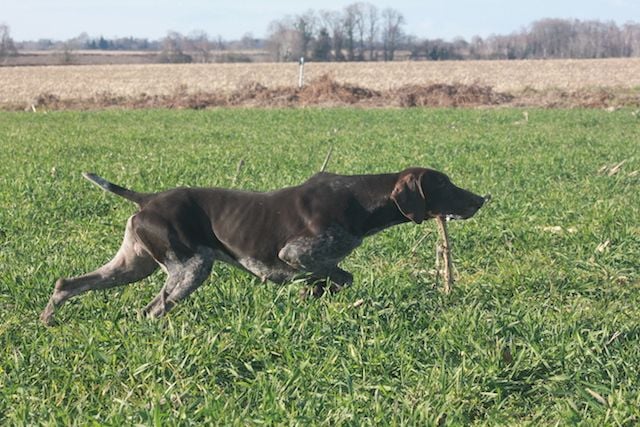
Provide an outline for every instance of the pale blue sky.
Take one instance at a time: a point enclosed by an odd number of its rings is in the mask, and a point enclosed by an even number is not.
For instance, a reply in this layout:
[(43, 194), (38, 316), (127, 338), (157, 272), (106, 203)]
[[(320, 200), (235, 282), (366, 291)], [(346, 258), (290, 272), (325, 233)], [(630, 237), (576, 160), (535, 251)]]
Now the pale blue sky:
[[(298, 14), (310, 9), (340, 10), (354, 1), (328, 0), (318, 1), (296, 0), (273, 1), (245, 0), (234, 1), (193, 0), (0, 0), (0, 23), (9, 24), (14, 40), (33, 40), (41, 38), (66, 39), (76, 36), (84, 31), (93, 36), (118, 37), (131, 36), (155, 39), (163, 37), (169, 29), (187, 34), (194, 30), (203, 30), (213, 37), (219, 35), (226, 39), (236, 39), (251, 31), (255, 37), (265, 37), (269, 22), (289, 14)], [(506, 34), (519, 29), (537, 19), (545, 17), (609, 20), (622, 24), (629, 21), (640, 22), (640, 0), (437, 0), (373, 0), (369, 2), (382, 9), (390, 6), (402, 12), (406, 19), (408, 33), (421, 37), (451, 39), (459, 35), (469, 40), (474, 35)]]

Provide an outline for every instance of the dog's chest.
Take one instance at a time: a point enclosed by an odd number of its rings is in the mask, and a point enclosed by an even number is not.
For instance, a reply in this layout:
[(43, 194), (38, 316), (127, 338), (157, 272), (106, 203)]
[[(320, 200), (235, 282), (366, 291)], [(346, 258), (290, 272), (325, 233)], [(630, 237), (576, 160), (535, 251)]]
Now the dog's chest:
[(283, 247), (279, 254), (279, 258), (303, 271), (312, 272), (325, 272), (332, 269), (358, 246), (362, 243), (362, 239), (349, 233), (342, 227), (337, 225), (333, 225), (321, 233), (315, 236), (304, 236), (292, 239)]
[(337, 265), (342, 260), (361, 244), (362, 239), (346, 232), (342, 227), (333, 226), (318, 235), (293, 238), (271, 259), (259, 259), (248, 256), (241, 256), (232, 262), (250, 272), (264, 281), (268, 280), (278, 283), (289, 281), (305, 273), (318, 274), (325, 274), (331, 272)]
[(302, 237), (291, 240), (287, 245), (294, 254), (294, 256), (300, 260), (305, 259), (312, 263), (325, 264), (337, 263), (353, 251), (358, 246), (362, 243), (362, 239), (352, 235), (339, 226), (332, 226), (322, 233), (316, 236), (310, 237)]
[(276, 283), (282, 283), (294, 279), (299, 273), (288, 265), (278, 262), (276, 264), (263, 261), (253, 257), (245, 256), (240, 257), (237, 259), (233, 259), (221, 251), (216, 251), (216, 258), (221, 261), (243, 269), (251, 273), (263, 281), (270, 280)]

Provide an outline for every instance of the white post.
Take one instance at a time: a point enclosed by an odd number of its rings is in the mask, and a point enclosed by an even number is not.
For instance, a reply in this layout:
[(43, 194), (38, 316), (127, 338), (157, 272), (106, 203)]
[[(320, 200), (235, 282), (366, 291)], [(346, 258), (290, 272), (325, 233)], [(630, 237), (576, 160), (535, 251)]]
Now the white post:
[(304, 83), (304, 57), (301, 57), (299, 61), (299, 80), (298, 84), (299, 88), (302, 88)]

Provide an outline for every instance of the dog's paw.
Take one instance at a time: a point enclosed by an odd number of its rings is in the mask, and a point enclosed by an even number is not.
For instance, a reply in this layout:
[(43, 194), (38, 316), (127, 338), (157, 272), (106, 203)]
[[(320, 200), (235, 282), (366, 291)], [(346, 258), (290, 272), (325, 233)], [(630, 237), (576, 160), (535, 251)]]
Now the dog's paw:
[(40, 316), (40, 319), (44, 325), (48, 327), (55, 326), (56, 323), (53, 315), (54, 313), (54, 305), (50, 302), (49, 302)]
[(310, 298), (316, 299), (321, 297), (325, 292), (325, 287), (319, 284), (312, 287), (306, 287), (302, 289), (299, 294), (300, 300), (304, 301)]

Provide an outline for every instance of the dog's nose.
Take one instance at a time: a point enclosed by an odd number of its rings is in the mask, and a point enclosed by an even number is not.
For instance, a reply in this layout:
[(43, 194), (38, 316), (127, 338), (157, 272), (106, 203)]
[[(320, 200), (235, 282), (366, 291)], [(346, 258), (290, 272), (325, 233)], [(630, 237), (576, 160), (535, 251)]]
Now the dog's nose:
[[(484, 204), (484, 203), (488, 201), (487, 196), (478, 196), (476, 195), (474, 199), (475, 199), (475, 204), (477, 207), (477, 209), (480, 209)], [(490, 200), (490, 195), (489, 198)]]

